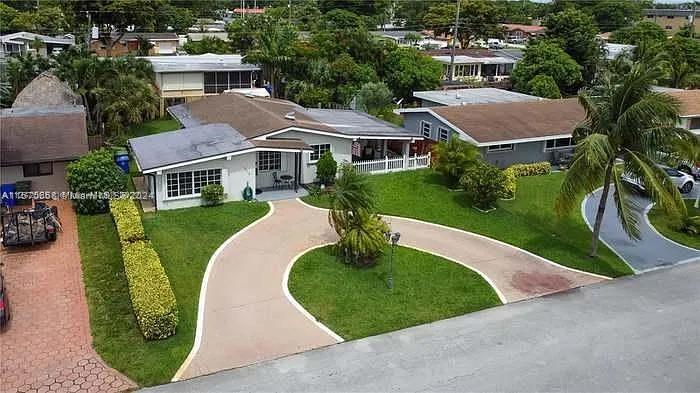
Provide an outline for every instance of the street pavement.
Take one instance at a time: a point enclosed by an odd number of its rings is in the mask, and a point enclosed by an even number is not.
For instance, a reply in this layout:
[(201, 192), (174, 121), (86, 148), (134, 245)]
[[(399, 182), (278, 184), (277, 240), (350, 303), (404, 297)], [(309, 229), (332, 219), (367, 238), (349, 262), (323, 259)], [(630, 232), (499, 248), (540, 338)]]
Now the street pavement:
[(700, 391), (700, 263), (689, 263), (669, 268), (514, 303), (447, 320), (373, 337), (343, 343), (283, 358), (150, 389), (149, 392), (300, 391), (373, 391), (530, 391), (642, 392)]

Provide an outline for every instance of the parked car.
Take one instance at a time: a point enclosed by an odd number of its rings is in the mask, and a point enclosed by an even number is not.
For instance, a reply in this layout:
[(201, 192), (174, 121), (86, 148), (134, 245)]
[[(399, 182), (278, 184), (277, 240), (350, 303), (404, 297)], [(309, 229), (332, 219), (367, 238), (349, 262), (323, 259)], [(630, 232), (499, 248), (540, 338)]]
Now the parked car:
[[(680, 192), (685, 194), (691, 192), (694, 186), (694, 177), (686, 173), (670, 167), (662, 165), (656, 165), (660, 168), (665, 171), (673, 183), (679, 190)], [(632, 185), (641, 191), (645, 191), (645, 187), (639, 179), (627, 175), (623, 175), (623, 180)]]
[(4, 285), (4, 277), (0, 271), (0, 330), (4, 329), (9, 321), (11, 316), (10, 313), (9, 302), (6, 289)]
[(691, 175), (696, 179), (700, 179), (700, 162), (693, 163), (689, 161), (683, 161), (678, 164), (677, 169), (687, 174)]

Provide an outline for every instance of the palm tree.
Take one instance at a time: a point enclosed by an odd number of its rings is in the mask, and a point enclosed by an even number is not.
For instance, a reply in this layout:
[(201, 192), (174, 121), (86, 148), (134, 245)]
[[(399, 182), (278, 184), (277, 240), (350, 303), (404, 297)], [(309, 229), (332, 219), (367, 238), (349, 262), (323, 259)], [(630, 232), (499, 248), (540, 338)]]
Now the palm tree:
[(574, 138), (579, 141), (572, 163), (562, 184), (555, 206), (557, 212), (562, 215), (573, 210), (582, 195), (591, 192), (602, 184), (603, 188), (595, 219), (590, 254), (593, 258), (597, 253), (600, 230), (611, 183), (615, 185), (613, 198), (617, 208), (617, 215), (627, 235), (633, 239), (639, 239), (638, 216), (630, 199), (631, 187), (621, 179), (623, 174), (641, 180), (652, 200), (667, 213), (677, 217), (684, 214), (685, 206), (678, 191), (664, 171), (657, 166), (651, 158), (674, 141), (687, 136), (687, 132), (675, 126), (678, 116), (678, 102), (671, 96), (651, 91), (651, 85), (663, 75), (657, 67), (651, 68), (638, 62), (625, 76), (605, 75), (600, 79), (601, 85), (579, 92), (579, 101), (586, 111), (586, 118), (573, 131)]
[[(696, 163), (700, 163), (700, 136), (693, 136), (689, 139), (680, 139), (674, 145), (674, 155), (676, 159), (682, 166), (686, 163), (690, 165), (696, 165)], [(694, 206), (696, 208), (700, 208), (700, 192), (698, 192)], [(687, 168), (682, 168), (689, 172)]]
[(154, 118), (158, 112), (158, 101), (153, 86), (132, 74), (119, 74), (115, 79), (94, 90), (98, 103), (97, 108), (109, 130), (116, 135), (122, 131), (124, 126), (140, 123), (145, 120)]
[(478, 148), (472, 144), (453, 136), (448, 142), (441, 142), (436, 145), (433, 150), (435, 157), (435, 169), (439, 172), (446, 176), (452, 185), (456, 185), (461, 177), (467, 169), (477, 164), (480, 160), (481, 154)]
[(268, 24), (265, 29), (261, 32), (252, 49), (245, 57), (246, 61), (263, 65), (268, 76), (272, 87), (272, 97), (279, 97), (279, 84), (283, 70), (291, 61), (293, 53), (293, 46), (297, 39), (297, 33), (291, 26), (280, 24)]

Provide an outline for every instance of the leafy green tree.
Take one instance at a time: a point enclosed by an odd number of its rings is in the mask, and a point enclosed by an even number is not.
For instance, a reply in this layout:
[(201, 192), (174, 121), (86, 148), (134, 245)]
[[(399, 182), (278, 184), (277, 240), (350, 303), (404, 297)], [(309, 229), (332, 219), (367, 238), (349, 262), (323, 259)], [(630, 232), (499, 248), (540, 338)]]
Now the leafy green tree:
[(560, 43), (565, 52), (571, 56), (577, 63), (583, 67), (582, 74), (584, 81), (590, 81), (595, 75), (596, 69), (601, 53), (601, 48), (596, 37), (599, 31), (593, 17), (582, 11), (573, 8), (569, 8), (564, 11), (548, 16), (545, 21), (545, 25), (547, 28), (546, 37), (553, 39)]
[(494, 208), (499, 197), (502, 195), (506, 179), (503, 171), (492, 165), (479, 160), (476, 164), (466, 168), (459, 181), (473, 205), (479, 209), (486, 210)]
[(327, 185), (332, 184), (335, 179), (337, 171), (337, 163), (333, 157), (332, 153), (328, 151), (321, 156), (316, 165), (316, 170), (317, 176), (322, 184)]
[(426, 27), (424, 23), (426, 12), (427, 14), (429, 8), (441, 2), (441, 0), (426, 0), (422, 1), (402, 1), (396, 2), (394, 10), (395, 16), (398, 20), (404, 21), (406, 26), (410, 26), (416, 29), (421, 29)]
[(210, 53), (221, 54), (225, 54), (232, 53), (231, 45), (227, 42), (217, 37), (204, 36), (200, 41), (188, 41), (183, 47), (184, 51), (193, 55)]
[(333, 102), (334, 91), (332, 89), (316, 85), (316, 84), (300, 80), (293, 80), (287, 85), (286, 92), (289, 97), (295, 102), (305, 107), (322, 107)]
[(591, 11), (598, 27), (602, 31), (614, 31), (628, 26), (638, 21), (642, 18), (642, 2), (633, 0), (601, 0), (592, 5)]
[(357, 95), (357, 104), (360, 109), (370, 114), (375, 115), (394, 105), (392, 101), (393, 96), (391, 91), (385, 83), (381, 82), (376, 83), (372, 82), (369, 82), (362, 85)]
[(457, 137), (451, 137), (448, 142), (441, 142), (434, 146), (433, 150), (434, 156), (434, 166), (436, 170), (447, 178), (451, 186), (457, 185), (459, 180), (467, 169), (477, 165), (481, 160), (481, 154), (479, 150), (476, 146)]
[(294, 53), (294, 46), (297, 40), (297, 32), (293, 27), (286, 24), (268, 24), (257, 38), (252, 48), (247, 54), (245, 60), (251, 63), (259, 64), (263, 66), (263, 73), (270, 82), (272, 87), (272, 95), (279, 98), (280, 90), (280, 81), (285, 68), (289, 65)]
[(228, 36), (234, 52), (240, 52), (246, 54), (255, 44), (259, 40), (263, 30), (268, 26), (278, 21), (266, 15), (251, 15), (244, 18), (238, 18), (227, 25)]
[(561, 94), (556, 82), (551, 76), (539, 74), (529, 81), (527, 85), (529, 93), (536, 96), (545, 98), (556, 99), (561, 98)]
[(0, 32), (4, 34), (10, 32), (15, 31), (15, 19), (18, 14), (17, 10), (9, 6), (4, 3), (0, 3)]
[(195, 15), (191, 9), (172, 6), (171, 4), (158, 11), (163, 14), (162, 20), (166, 22), (167, 27), (158, 29), (164, 31), (169, 25), (176, 33), (183, 34), (187, 34), (189, 28), (195, 25), (197, 19), (196, 19)]
[(423, 38), (421, 34), (414, 32), (410, 31), (405, 34), (403, 38), (412, 46), (416, 46), (421, 39)]
[(556, 43), (545, 40), (538, 40), (529, 44), (525, 50), (523, 58), (514, 69), (511, 76), (516, 90), (523, 92), (529, 92), (528, 84), (532, 79), (539, 75), (546, 75), (553, 78), (560, 90), (571, 92), (575, 91), (582, 80), (581, 67)]
[[(67, 165), (66, 178), (70, 191), (77, 193), (83, 193), (87, 194), (92, 193), (121, 192), (126, 191), (126, 176), (116, 164), (112, 152), (104, 149), (89, 153), (78, 160)], [(107, 199), (74, 199), (75, 210), (80, 214), (94, 214), (107, 212), (109, 207)]]
[(325, 13), (321, 18), (317, 26), (318, 29), (326, 30), (330, 30), (363, 29), (365, 28), (363, 19), (357, 14), (348, 10), (337, 8)]
[(97, 99), (96, 112), (100, 114), (110, 135), (120, 135), (127, 126), (134, 124), (139, 124), (146, 120), (155, 118), (158, 112), (158, 100), (153, 85), (144, 80), (133, 75), (120, 73), (116, 77), (105, 82), (103, 86), (96, 89), (94, 93)]
[(38, 55), (26, 54), (21, 56), (17, 56), (10, 58), (6, 66), (5, 76), (10, 87), (10, 97), (8, 107), (20, 91), (36, 77), (43, 72), (49, 70), (52, 66), (51, 60)]
[(347, 11), (360, 15), (369, 16), (377, 16), (386, 12), (387, 9), (391, 6), (391, 2), (386, 0), (321, 0), (318, 2), (321, 12), (326, 13), (332, 12), (336, 10)]
[(633, 25), (622, 28), (615, 31), (611, 34), (610, 41), (616, 43), (632, 45), (639, 45), (643, 42), (648, 42), (661, 43), (667, 40), (667, 35), (665, 30), (655, 23), (643, 21)]
[(700, 41), (675, 35), (673, 38), (664, 43), (662, 57), (665, 61), (667, 73), (665, 80), (667, 85), (677, 88), (694, 88), (700, 86)]
[(387, 84), (398, 97), (410, 98), (413, 91), (427, 90), (431, 90), (439, 86), (442, 75), (442, 67), (440, 63), (412, 48), (399, 48), (389, 53), (384, 69), (384, 79)]
[(652, 91), (651, 86), (662, 75), (657, 68), (649, 68), (643, 64), (637, 64), (624, 76), (608, 76), (602, 80), (602, 84), (591, 89), (582, 90), (579, 94), (579, 100), (586, 112), (586, 119), (573, 130), (574, 138), (579, 141), (571, 164), (556, 200), (555, 209), (561, 215), (577, 209), (582, 195), (591, 192), (602, 184), (603, 188), (594, 223), (590, 256), (596, 257), (601, 226), (611, 185), (615, 186), (613, 196), (618, 218), (626, 234), (633, 239), (640, 239), (640, 233), (638, 227), (639, 215), (633, 208), (633, 203), (630, 199), (631, 187), (621, 179), (623, 174), (640, 179), (654, 202), (672, 216), (682, 216), (685, 212), (685, 206), (677, 189), (663, 170), (657, 167), (653, 159), (659, 151), (667, 149), (670, 143), (678, 139), (687, 137), (687, 132), (676, 127), (679, 103), (670, 96)]
[[(499, 23), (502, 18), (502, 9), (493, 2), (484, 0), (462, 0), (460, 12), (460, 20), (457, 39), (459, 40), (461, 47), (466, 48), (474, 41), (479, 39), (500, 38), (503, 36), (503, 30)], [(449, 33), (454, 25), (456, 16), (456, 4), (451, 2), (437, 4), (431, 7), (424, 17), (424, 23), (426, 27), (431, 29), (440, 34), (445, 34)]]

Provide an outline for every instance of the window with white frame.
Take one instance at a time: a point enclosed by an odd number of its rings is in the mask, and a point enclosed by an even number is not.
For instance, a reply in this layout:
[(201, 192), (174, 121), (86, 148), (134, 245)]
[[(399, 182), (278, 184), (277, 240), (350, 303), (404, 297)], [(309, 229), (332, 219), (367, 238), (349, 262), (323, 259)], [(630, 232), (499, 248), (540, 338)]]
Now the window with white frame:
[(559, 138), (545, 141), (545, 150), (549, 150), (566, 149), (574, 147), (575, 143), (573, 142), (573, 138)]
[(195, 196), (201, 194), (202, 187), (212, 184), (221, 184), (221, 169), (207, 169), (202, 170), (168, 173), (166, 176), (167, 198), (187, 196)]
[(310, 154), (310, 162), (315, 162), (319, 160), (326, 152), (330, 152), (331, 150), (331, 144), (317, 144), (315, 145), (310, 145), (311, 149), (312, 147), (312, 151)]
[(261, 151), (257, 153), (257, 169), (262, 172), (273, 171), (277, 171), (281, 170), (281, 152), (273, 151)]
[(443, 127), (438, 127), (438, 133), (439, 141), (443, 142), (447, 142), (449, 138), (449, 130)]
[(421, 130), (423, 137), (427, 138), (431, 138), (431, 123), (426, 121), (421, 121)]
[(501, 152), (510, 151), (514, 150), (514, 145), (512, 144), (501, 144), (497, 145), (487, 146), (487, 152)]

